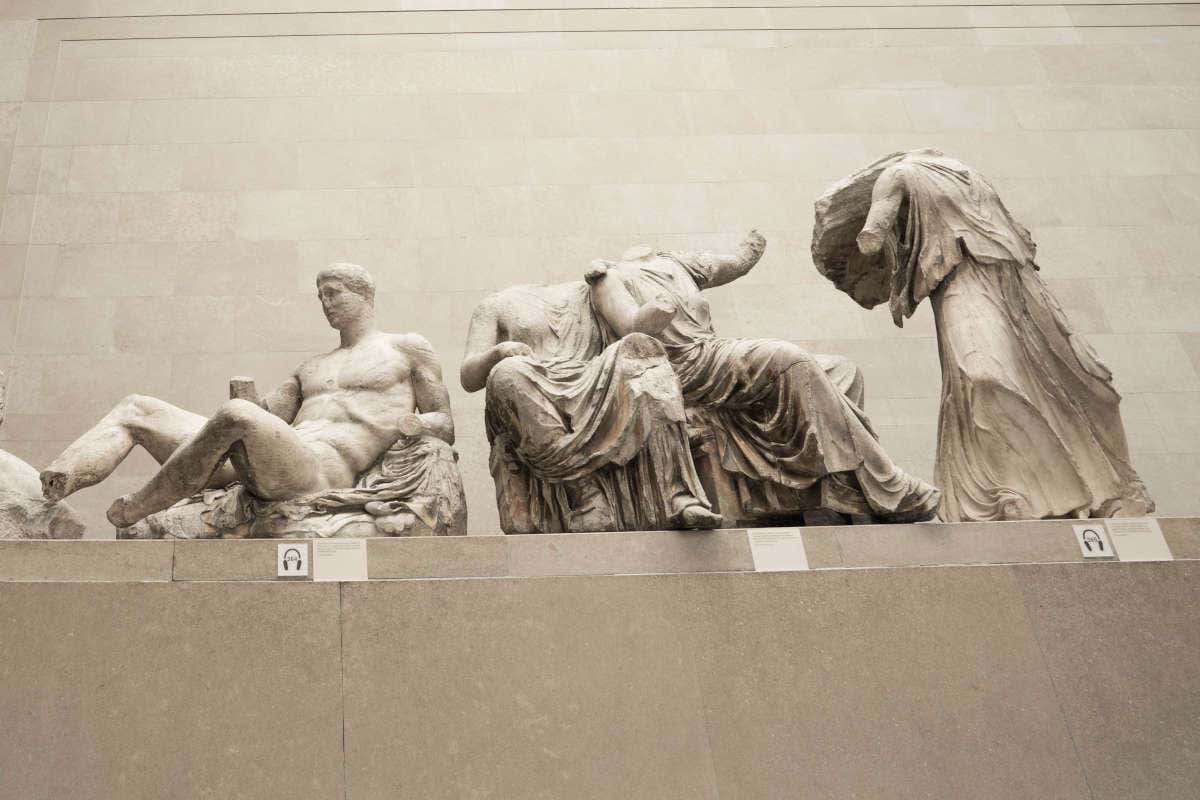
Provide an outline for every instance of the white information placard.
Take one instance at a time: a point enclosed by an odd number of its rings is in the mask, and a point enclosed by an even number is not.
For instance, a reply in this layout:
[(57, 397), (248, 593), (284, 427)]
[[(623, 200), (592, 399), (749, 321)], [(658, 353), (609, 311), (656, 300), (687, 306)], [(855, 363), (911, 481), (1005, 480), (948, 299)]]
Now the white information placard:
[(1084, 558), (1110, 558), (1115, 557), (1115, 553), (1107, 534), (1105, 526), (1099, 522), (1095, 524), (1079, 525), (1073, 526), (1076, 539)]
[(312, 541), (313, 581), (364, 581), (368, 579), (366, 539), (323, 539)]
[(1164, 538), (1157, 520), (1149, 517), (1140, 518), (1114, 518), (1105, 520), (1110, 539), (1120, 561), (1164, 561), (1173, 560), (1173, 556)]
[(309, 573), (308, 543), (304, 542), (291, 542), (277, 544), (277, 577), (307, 577)]
[(755, 570), (764, 572), (783, 571), (799, 571), (808, 570), (809, 566), (801, 532), (797, 526), (789, 528), (767, 528), (747, 529)]

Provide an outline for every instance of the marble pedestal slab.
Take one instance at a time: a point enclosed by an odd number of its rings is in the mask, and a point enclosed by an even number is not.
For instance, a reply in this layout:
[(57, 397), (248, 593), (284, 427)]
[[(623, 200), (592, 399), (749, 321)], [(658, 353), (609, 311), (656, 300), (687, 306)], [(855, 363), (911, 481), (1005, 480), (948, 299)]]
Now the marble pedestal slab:
[(614, 534), (371, 541), (371, 581), (340, 584), (274, 582), (274, 542), (0, 542), (0, 800), (43, 796), (272, 798), (685, 797), (1185, 798), (1194, 796), (1200, 765), (1200, 687), (1194, 667), (1200, 655), (1200, 519), (1162, 519), (1175, 562), (1083, 564), (1067, 522), (805, 529), (811, 572), (754, 573), (745, 532)]

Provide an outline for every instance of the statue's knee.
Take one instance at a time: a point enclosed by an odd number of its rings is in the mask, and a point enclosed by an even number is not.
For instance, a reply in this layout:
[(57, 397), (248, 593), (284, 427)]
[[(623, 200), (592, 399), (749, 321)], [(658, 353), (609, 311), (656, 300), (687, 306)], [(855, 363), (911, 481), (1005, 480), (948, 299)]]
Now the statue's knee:
[(824, 371), (812, 355), (799, 346), (789, 342), (779, 342), (772, 356), (772, 363), (779, 374), (788, 371), (798, 371), (808, 373), (820, 372)]
[(120, 400), (115, 409), (123, 424), (134, 424), (154, 413), (156, 406), (163, 402), (148, 396), (136, 394), (130, 394)]
[(634, 332), (625, 336), (622, 341), (622, 345), (628, 354), (641, 358), (666, 357), (666, 352), (661, 343), (656, 339), (644, 333)]
[(246, 425), (253, 421), (261, 410), (257, 405), (246, 400), (240, 399), (233, 399), (224, 402), (217, 410), (213, 418), (223, 424), (236, 425)]
[(488, 376), (486, 387), (489, 393), (497, 391), (504, 392), (522, 387), (526, 383), (521, 362), (515, 358), (507, 358), (502, 360), (493, 367)]

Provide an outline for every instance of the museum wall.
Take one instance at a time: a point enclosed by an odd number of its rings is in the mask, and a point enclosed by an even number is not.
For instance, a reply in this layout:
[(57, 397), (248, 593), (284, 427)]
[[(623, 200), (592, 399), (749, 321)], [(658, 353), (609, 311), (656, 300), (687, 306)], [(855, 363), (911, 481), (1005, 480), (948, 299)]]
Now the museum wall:
[[(1038, 243), (1043, 276), (1116, 375), (1133, 461), (1165, 515), (1200, 514), (1194, 480), (1200, 468), (1200, 39), (1194, 6), (790, 7), (409, 11), (253, 14), (337, 10), (323, 3), (80, 2), (10, 3), (0, 24), (0, 175), (6, 176), (0, 243), (0, 368), (8, 375), (8, 405), (0, 446), (41, 468), (125, 394), (147, 393), (207, 415), (226, 395), (229, 376), (251, 375), (263, 391), (283, 380), (303, 358), (337, 345), (314, 294), (313, 275), (332, 260), (369, 266), (379, 283), (378, 317), (385, 330), (422, 332), (440, 354), (452, 401), (473, 533), (499, 533), (483, 425), (482, 395), (462, 392), (457, 375), (470, 311), (488, 293), (516, 283), (577, 280), (593, 257), (613, 257), (632, 244), (720, 249), (757, 226), (769, 239), (765, 258), (747, 277), (710, 293), (719, 333), (782, 338), (855, 359), (867, 376), (867, 410), (889, 453), (920, 476), (931, 479), (940, 381), (932, 320), (926, 306), (900, 331), (884, 310), (864, 312), (817, 274), (808, 255), (814, 199), (829, 183), (885, 153), (918, 146), (937, 146), (986, 174)], [(153, 465), (142, 453), (104, 484), (72, 499), (98, 536), (112, 536), (102, 512), (112, 498), (137, 487)]]

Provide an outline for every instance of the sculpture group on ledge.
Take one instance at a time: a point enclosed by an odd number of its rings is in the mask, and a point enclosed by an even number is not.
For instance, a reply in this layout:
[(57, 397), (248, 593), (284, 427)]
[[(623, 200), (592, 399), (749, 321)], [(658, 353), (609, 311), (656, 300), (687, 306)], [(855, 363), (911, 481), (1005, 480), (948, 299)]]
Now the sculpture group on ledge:
[[(485, 424), (501, 528), (509, 534), (860, 522), (973, 521), (1150, 514), (1154, 506), (1130, 461), (1111, 374), (1069, 322), (1037, 273), (1034, 243), (982, 176), (933, 149), (891, 154), (837, 183), (817, 200), (812, 252), (815, 267), (865, 308), (887, 302), (898, 327), (926, 297), (932, 304), (943, 378), (934, 487), (899, 468), (884, 451), (864, 411), (863, 375), (847, 358), (811, 354), (788, 340), (718, 337), (704, 292), (746, 275), (762, 257), (767, 241), (754, 230), (728, 255), (634, 247), (614, 261), (595, 260), (576, 282), (510, 287), (482, 301), (471, 318), (459, 380), (468, 392), (485, 391)], [(282, 386), (260, 400), (251, 379), (233, 379), (229, 400), (207, 419), (151, 397), (129, 396), (42, 471), (40, 499), (29, 466), (0, 451), (0, 536), (79, 536), (83, 527), (60, 499), (105, 479), (138, 444), (162, 465), (142, 489), (114, 501), (107, 515), (122, 537), (465, 535), (467, 510), (454, 445), (454, 425), (436, 354), (420, 335), (382, 333), (375, 325), (373, 279), (363, 267), (336, 263), (316, 276), (324, 317), (340, 336), (338, 348), (304, 362)]]
[(250, 381), (233, 380), (230, 399), (207, 419), (151, 397), (130, 396), (60, 455), (40, 476), (45, 497), (53, 501), (106, 479), (137, 444), (147, 450), (162, 467), (139, 491), (116, 499), (107, 514), (123, 538), (177, 537), (441, 535), (466, 534), (466, 504), (453, 448), (454, 426), (437, 356), (422, 336), (379, 332), (374, 315), (374, 282), (365, 268), (337, 263), (317, 276), (318, 295), (327, 321), (341, 336), (337, 349), (305, 361), (283, 385), (260, 400)]
[(926, 297), (932, 303), (943, 375), (934, 477), (943, 494), (940, 516), (944, 521), (1014, 520), (1059, 517), (1141, 516), (1155, 509), (1130, 460), (1111, 374), (1084, 339), (1073, 330), (1062, 309), (1038, 275), (1034, 244), (1027, 230), (1014, 221), (990, 184), (971, 168), (934, 150), (924, 149), (887, 156), (832, 186), (817, 202), (812, 251), (815, 267), (865, 308), (887, 302), (898, 327)]

